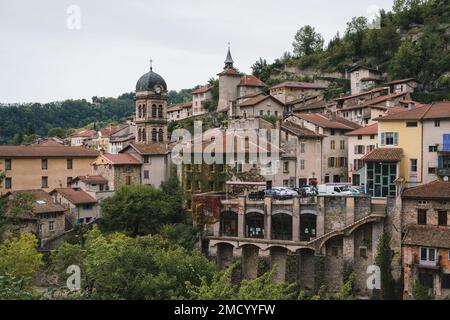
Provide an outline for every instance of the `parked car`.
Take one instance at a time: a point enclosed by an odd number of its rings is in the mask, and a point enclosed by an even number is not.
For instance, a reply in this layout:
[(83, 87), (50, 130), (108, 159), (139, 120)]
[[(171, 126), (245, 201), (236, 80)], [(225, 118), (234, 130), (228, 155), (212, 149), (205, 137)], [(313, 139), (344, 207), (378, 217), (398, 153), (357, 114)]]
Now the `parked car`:
[(306, 196), (316, 196), (317, 194), (317, 189), (313, 186), (307, 185), (305, 185), (300, 188), (305, 191)]
[(318, 194), (321, 195), (335, 195), (346, 196), (355, 195), (355, 192), (352, 191), (348, 185), (321, 184), (323, 185), (319, 185), (318, 190)]
[(266, 195), (271, 196), (278, 199), (288, 199), (298, 195), (298, 194), (296, 191), (286, 187), (274, 187), (274, 188), (266, 190)]
[(253, 192), (248, 195), (250, 201), (251, 200), (255, 200), (253, 201), (260, 200), (264, 200), (265, 194), (265, 192), (263, 191), (259, 191), (257, 192)]

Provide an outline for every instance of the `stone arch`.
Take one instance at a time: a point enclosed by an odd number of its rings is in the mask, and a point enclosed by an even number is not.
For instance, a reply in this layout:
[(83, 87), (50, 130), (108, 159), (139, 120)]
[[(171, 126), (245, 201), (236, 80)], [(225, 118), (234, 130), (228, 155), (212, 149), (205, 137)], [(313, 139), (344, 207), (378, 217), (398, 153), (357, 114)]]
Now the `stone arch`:
[(293, 219), (292, 215), (284, 212), (284, 210), (280, 210), (271, 216), (271, 220), (272, 220), (271, 224), (272, 228), (271, 233), (271, 238), (274, 240), (292, 240), (292, 231)]
[(265, 215), (264, 210), (261, 209), (251, 208), (246, 210), (246, 214), (254, 212), (264, 215), (264, 213)]
[(279, 209), (281, 210), (275, 210), (272, 212), (272, 216), (278, 214), (286, 214), (291, 216), (293, 215), (292, 211), (285, 210)]
[(259, 212), (260, 210), (258, 211), (254, 210), (245, 214), (245, 237), (250, 238), (264, 238), (265, 231), (264, 228), (264, 213)]
[(313, 210), (304, 209), (306, 210), (301, 210), (300, 213), (300, 215), (307, 214), (312, 214), (317, 216), (317, 214), (318, 216), (317, 211)]
[[(300, 217), (300, 241), (309, 241), (317, 236), (317, 214), (313, 213), (309, 210), (304, 210), (306, 211), (302, 213)], [(305, 212), (308, 211), (308, 213)]]
[(236, 211), (230, 210), (226, 210), (221, 212), (220, 219), (220, 236), (233, 237), (238, 237), (238, 214)]

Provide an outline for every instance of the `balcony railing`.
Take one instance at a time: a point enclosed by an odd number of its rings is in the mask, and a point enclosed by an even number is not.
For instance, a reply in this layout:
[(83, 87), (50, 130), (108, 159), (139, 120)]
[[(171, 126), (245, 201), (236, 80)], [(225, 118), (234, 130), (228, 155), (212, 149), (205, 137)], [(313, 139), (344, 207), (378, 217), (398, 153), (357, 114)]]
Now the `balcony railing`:
[(439, 153), (450, 153), (450, 146), (445, 144), (446, 145), (442, 144), (438, 144), (437, 147), (438, 147), (437, 150)]

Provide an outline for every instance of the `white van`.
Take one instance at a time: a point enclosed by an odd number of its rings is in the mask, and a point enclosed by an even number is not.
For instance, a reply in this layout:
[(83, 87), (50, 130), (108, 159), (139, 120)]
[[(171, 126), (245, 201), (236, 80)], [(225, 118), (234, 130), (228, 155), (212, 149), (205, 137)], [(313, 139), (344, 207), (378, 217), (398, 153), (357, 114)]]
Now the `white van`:
[(318, 186), (318, 192), (319, 196), (322, 195), (324, 196), (329, 195), (337, 195), (344, 196), (355, 195), (351, 190), (348, 185), (338, 184), (323, 184)]

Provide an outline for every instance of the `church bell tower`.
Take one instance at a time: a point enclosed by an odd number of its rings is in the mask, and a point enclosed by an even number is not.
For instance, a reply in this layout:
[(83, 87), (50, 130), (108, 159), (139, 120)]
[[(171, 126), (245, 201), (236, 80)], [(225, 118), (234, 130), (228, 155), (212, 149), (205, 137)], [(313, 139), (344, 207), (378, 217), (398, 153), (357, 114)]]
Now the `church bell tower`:
[(167, 117), (167, 102), (168, 94), (166, 82), (161, 76), (153, 71), (152, 64), (150, 67), (150, 71), (142, 76), (138, 81), (136, 87), (136, 114), (135, 118), (136, 126), (136, 144), (167, 144), (168, 140)]

